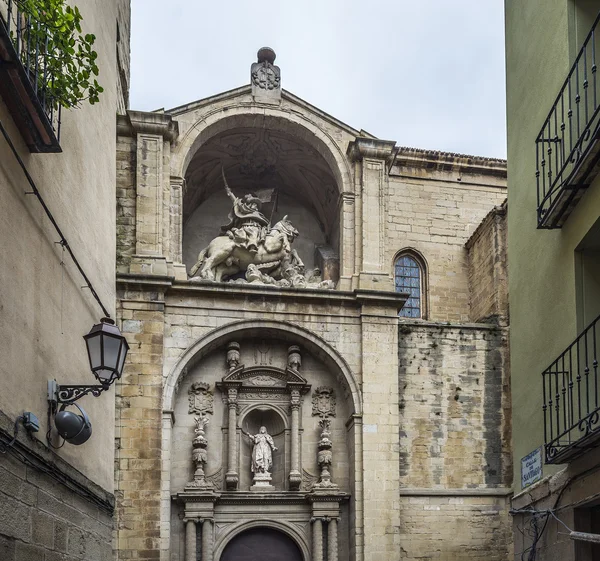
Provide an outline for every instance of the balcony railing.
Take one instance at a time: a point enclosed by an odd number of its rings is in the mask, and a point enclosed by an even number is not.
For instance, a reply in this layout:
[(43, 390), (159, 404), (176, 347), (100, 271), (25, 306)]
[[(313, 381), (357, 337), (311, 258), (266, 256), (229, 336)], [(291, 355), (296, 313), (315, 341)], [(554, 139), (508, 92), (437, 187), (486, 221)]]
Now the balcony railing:
[(537, 215), (539, 228), (561, 228), (586, 188), (598, 172), (598, 161), (600, 157), (600, 145), (598, 141), (600, 117), (600, 96), (597, 67), (597, 52), (600, 15), (599, 13), (576, 59), (536, 140)]
[(0, 0), (0, 93), (10, 111), (16, 124), (31, 152), (60, 152), (60, 133), (61, 107), (48, 93), (52, 78), (48, 75), (49, 61), (54, 53), (48, 51), (48, 39), (44, 40), (45, 30), (41, 25), (19, 9), (18, 3), (13, 0)]
[(588, 449), (600, 444), (600, 399), (598, 369), (598, 351), (600, 347), (600, 315), (581, 334), (543, 373), (543, 403), (546, 464), (564, 463), (583, 453)]

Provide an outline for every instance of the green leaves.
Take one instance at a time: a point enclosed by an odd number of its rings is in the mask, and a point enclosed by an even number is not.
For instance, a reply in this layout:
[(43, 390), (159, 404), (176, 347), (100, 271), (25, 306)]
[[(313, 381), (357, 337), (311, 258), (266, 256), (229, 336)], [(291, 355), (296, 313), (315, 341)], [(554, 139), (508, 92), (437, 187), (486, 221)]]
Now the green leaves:
[(55, 108), (62, 106), (67, 108), (79, 106), (81, 102), (86, 100), (91, 104), (99, 102), (99, 96), (104, 90), (93, 76), (98, 76), (97, 53), (92, 49), (97, 37), (92, 33), (82, 34), (81, 26), (82, 16), (77, 6), (72, 7), (65, 4), (65, 0), (14, 0), (25, 17), (30, 16), (31, 24), (25, 29), (21, 44), (22, 62), (28, 66), (33, 76), (33, 68), (37, 69), (38, 90), (44, 92), (45, 96)]

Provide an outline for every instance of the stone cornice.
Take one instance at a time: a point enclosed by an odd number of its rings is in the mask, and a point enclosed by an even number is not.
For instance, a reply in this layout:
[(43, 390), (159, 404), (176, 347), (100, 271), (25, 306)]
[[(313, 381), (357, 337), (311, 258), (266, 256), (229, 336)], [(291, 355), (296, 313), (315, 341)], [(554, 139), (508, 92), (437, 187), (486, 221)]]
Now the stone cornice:
[(469, 155), (405, 147), (399, 147), (391, 168), (391, 176), (395, 175), (394, 171), (398, 172), (404, 168), (422, 168), (430, 170), (461, 172), (467, 174), (473, 174), (488, 175), (506, 178), (507, 174), (506, 160)]
[(117, 131), (119, 135), (126, 136), (132, 136), (139, 133), (144, 134), (149, 134), (161, 136), (167, 141), (172, 142), (176, 139), (179, 133), (178, 122), (173, 120), (172, 116), (164, 113), (159, 113), (136, 111), (128, 110), (126, 115), (119, 115), (117, 118)]
[(362, 137), (358, 137), (348, 145), (347, 154), (352, 161), (360, 161), (366, 158), (383, 160), (389, 163), (393, 160), (395, 141), (389, 141)]

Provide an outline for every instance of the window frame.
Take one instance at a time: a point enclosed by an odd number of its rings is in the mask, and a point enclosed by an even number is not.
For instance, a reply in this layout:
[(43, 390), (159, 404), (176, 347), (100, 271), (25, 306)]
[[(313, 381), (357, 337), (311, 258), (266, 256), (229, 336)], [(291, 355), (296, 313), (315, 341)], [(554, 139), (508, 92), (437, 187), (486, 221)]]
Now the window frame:
[(396, 286), (397, 278), (396, 271), (396, 267), (399, 260), (404, 257), (409, 257), (415, 262), (419, 269), (420, 277), (420, 296), (419, 300), (420, 308), (420, 315), (416, 317), (403, 316), (401, 310), (398, 315), (399, 319), (406, 320), (426, 320), (429, 316), (429, 296), (428, 273), (428, 269), (426, 260), (420, 252), (413, 248), (404, 248), (395, 254), (392, 264), (392, 274), (394, 281), (394, 288), (396, 292), (400, 292)]

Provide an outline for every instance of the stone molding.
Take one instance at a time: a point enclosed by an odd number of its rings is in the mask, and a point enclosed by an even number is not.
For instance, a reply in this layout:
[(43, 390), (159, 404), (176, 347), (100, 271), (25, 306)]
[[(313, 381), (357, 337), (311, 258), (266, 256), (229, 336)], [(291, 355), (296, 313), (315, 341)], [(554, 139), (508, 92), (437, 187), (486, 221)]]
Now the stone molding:
[(347, 150), (347, 155), (353, 162), (360, 161), (367, 159), (383, 160), (389, 163), (392, 161), (395, 145), (395, 141), (390, 141), (361, 137), (357, 137), (354, 142), (350, 143)]
[(117, 119), (117, 133), (122, 136), (133, 136), (137, 134), (143, 134), (154, 135), (163, 137), (165, 141), (173, 142), (177, 137), (179, 133), (179, 127), (177, 121), (173, 120), (171, 115), (163, 113), (145, 112), (128, 110), (126, 115), (119, 115)]
[(304, 560), (310, 560), (310, 550), (308, 542), (308, 535), (304, 535), (291, 523), (281, 521), (281, 519), (273, 519), (265, 518), (263, 519), (257, 519), (250, 521), (244, 521), (237, 524), (229, 525), (218, 538), (215, 542), (214, 547), (214, 558), (219, 560), (226, 545), (239, 534), (252, 528), (261, 527), (271, 528), (279, 531), (288, 536), (300, 549)]
[(186, 367), (228, 340), (234, 335), (239, 338), (243, 337), (245, 332), (270, 330), (279, 334), (288, 340), (292, 339), (300, 343), (307, 352), (323, 357), (335, 371), (341, 372), (350, 390), (354, 412), (358, 413), (362, 412), (362, 401), (360, 389), (354, 373), (350, 369), (346, 361), (331, 345), (304, 328), (287, 322), (255, 320), (244, 320), (230, 323), (214, 330), (198, 340), (185, 351), (168, 375), (164, 385), (163, 396), (163, 409), (172, 410), (175, 393), (175, 388)]

